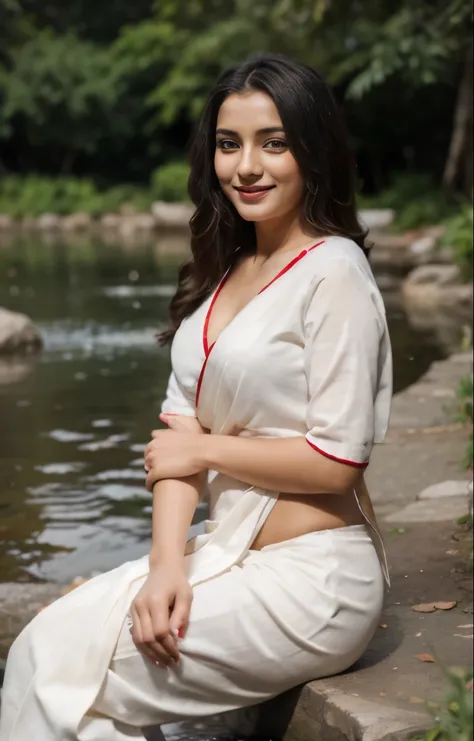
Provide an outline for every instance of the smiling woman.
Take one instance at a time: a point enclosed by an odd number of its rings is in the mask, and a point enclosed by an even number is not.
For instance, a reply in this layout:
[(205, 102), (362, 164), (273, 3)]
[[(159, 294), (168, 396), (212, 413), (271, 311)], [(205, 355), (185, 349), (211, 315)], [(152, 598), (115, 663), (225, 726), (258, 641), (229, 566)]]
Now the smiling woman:
[[(73, 741), (121, 741), (142, 736), (143, 727), (208, 715), (257, 703), (305, 681), (346, 670), (362, 655), (378, 624), (383, 600), (383, 572), (388, 579), (381, 539), (363, 477), (374, 444), (384, 439), (391, 400), (391, 352), (383, 302), (366, 258), (364, 231), (357, 221), (351, 160), (341, 119), (329, 89), (312, 69), (278, 56), (262, 56), (226, 72), (210, 94), (191, 151), (190, 193), (197, 208), (191, 220), (192, 259), (182, 268), (163, 343), (171, 341), (172, 370), (160, 417), (169, 429), (156, 431), (144, 454), (148, 488), (153, 491), (152, 547), (149, 556), (97, 577), (42, 612), (16, 640), (7, 664), (0, 741)], [(187, 533), (200, 496), (209, 497), (210, 517), (204, 534), (186, 543)]]

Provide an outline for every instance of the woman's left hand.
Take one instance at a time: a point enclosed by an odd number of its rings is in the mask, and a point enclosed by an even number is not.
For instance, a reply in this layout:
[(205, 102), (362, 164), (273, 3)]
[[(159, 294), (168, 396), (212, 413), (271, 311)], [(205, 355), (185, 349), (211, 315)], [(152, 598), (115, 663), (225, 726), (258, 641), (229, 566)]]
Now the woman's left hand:
[(195, 427), (193, 432), (179, 421), (179, 417), (167, 420), (169, 430), (153, 430), (152, 439), (145, 449), (145, 468), (147, 472), (146, 487), (148, 491), (152, 491), (154, 485), (158, 480), (184, 478), (203, 471), (205, 467), (202, 463), (202, 453), (205, 436)]

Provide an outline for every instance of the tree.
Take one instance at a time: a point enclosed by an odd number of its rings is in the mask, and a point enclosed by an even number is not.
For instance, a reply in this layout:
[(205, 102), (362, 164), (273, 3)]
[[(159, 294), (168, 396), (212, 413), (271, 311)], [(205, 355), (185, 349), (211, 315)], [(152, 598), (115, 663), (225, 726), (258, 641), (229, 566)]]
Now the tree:
[(36, 33), (25, 42), (10, 49), (7, 64), (0, 68), (0, 87), (2, 91), (3, 103), (0, 113), (0, 135), (5, 138), (15, 129), (22, 132), (31, 146), (54, 150), (61, 171), (69, 172), (78, 153), (94, 153), (104, 138), (126, 133), (131, 122), (117, 115), (116, 107), (120, 96), (120, 88), (118, 78), (110, 62), (108, 50), (78, 39), (73, 33), (61, 36), (48, 29)]

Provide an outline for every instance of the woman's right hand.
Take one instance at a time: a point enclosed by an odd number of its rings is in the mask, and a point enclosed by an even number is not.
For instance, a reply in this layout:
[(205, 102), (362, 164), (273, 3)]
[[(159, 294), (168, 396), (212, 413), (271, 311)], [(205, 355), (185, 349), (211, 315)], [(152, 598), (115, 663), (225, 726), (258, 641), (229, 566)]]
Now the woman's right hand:
[(178, 637), (184, 637), (188, 626), (193, 594), (183, 564), (161, 563), (153, 566), (145, 582), (132, 603), (130, 611), (133, 624), (130, 630), (134, 642), (138, 650), (156, 664), (166, 667), (179, 661)]

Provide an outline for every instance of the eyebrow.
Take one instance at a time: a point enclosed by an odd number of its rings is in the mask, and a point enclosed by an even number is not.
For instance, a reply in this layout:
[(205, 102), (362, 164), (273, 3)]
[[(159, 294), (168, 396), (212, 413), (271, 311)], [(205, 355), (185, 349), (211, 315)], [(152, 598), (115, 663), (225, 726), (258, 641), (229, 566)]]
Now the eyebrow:
[[(277, 126), (275, 127), (268, 127), (260, 129), (255, 133), (260, 134), (284, 133), (284, 128)], [(228, 129), (220, 128), (216, 130), (216, 135), (222, 135), (238, 137), (238, 132)]]

